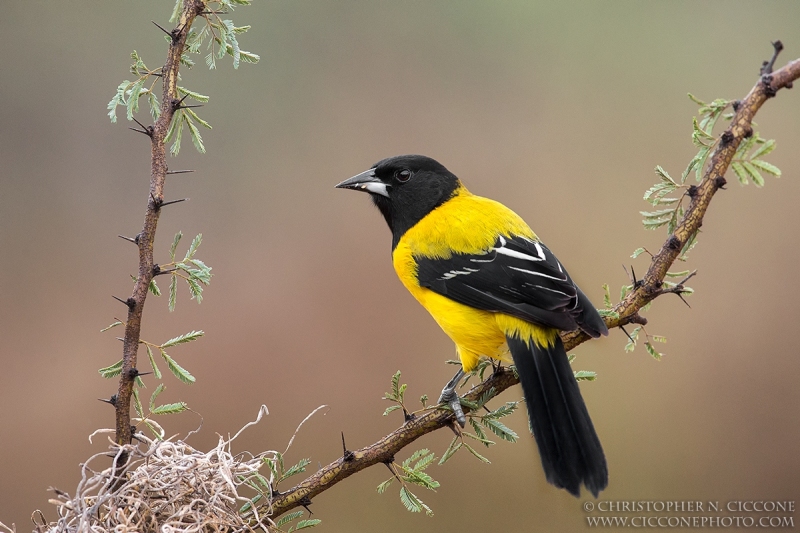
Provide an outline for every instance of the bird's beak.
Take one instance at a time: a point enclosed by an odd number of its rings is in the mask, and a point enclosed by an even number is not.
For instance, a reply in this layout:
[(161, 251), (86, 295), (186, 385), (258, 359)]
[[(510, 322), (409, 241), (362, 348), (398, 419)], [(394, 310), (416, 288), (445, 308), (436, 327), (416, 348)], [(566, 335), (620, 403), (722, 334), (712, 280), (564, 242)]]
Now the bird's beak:
[(376, 177), (373, 169), (370, 169), (343, 181), (335, 186), (337, 188), (359, 190), (383, 196), (388, 198), (389, 196), (386, 184)]

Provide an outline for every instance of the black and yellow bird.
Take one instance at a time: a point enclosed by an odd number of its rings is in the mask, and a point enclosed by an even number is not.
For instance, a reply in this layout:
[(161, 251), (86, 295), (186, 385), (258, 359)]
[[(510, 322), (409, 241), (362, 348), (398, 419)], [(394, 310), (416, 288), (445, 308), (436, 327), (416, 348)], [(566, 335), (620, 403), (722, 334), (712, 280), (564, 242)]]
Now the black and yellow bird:
[(578, 496), (582, 483), (596, 497), (607, 485), (608, 476), (605, 456), (579, 390), (558, 331), (580, 329), (595, 338), (609, 331), (587, 296), (575, 285), (564, 267), (518, 215), (498, 202), (471, 194), (452, 173), (434, 159), (418, 155), (404, 155), (384, 159), (366, 171), (340, 183), (335, 187), (367, 191), (391, 228), (393, 265), (402, 283), (427, 310), (456, 345), (462, 368), (443, 390), (439, 401), (449, 403), (463, 428), (465, 420), (455, 389), (465, 372), (473, 371), (482, 356), (503, 360), (509, 350), (523, 388), (532, 432), (537, 443), (548, 482)]

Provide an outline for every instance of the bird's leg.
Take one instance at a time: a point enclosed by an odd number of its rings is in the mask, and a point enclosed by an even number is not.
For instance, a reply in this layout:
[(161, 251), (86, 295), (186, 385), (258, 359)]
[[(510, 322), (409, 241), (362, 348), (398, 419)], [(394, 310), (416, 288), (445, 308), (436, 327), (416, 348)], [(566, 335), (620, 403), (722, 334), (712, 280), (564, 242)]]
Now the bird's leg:
[(443, 389), (438, 401), (441, 404), (448, 404), (454, 413), (457, 421), (462, 428), (465, 427), (466, 422), (466, 418), (461, 406), (459, 397), (455, 389), (465, 373), (461, 367), (453, 378), (447, 383)]

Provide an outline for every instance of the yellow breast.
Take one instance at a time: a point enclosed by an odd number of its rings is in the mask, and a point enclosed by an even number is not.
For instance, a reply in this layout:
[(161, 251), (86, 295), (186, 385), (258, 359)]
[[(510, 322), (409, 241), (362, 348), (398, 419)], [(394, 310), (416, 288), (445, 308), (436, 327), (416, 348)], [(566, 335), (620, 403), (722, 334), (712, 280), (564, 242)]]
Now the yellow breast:
[[(489, 250), (495, 243), (499, 235), (518, 235), (536, 239), (536, 236), (519, 216), (498, 202), (473, 195), (462, 187), (455, 196), (433, 211), (405, 233), (393, 252), (393, 265), (402, 283), (433, 317), (444, 331), (455, 343), (465, 371), (470, 372), (476, 365), (481, 355), (505, 360), (505, 334), (513, 331), (523, 338), (530, 338), (538, 342), (544, 332), (541, 328), (505, 314), (484, 311), (461, 304), (418, 285), (416, 257), (447, 259), (454, 253), (478, 254)], [(553, 336), (548, 331), (546, 337)]]

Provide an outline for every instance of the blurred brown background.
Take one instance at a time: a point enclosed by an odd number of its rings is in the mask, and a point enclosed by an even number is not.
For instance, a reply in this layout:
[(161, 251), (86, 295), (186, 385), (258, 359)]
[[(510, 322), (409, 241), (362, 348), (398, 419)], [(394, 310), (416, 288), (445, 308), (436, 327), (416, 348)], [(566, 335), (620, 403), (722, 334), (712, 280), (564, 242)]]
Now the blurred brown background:
[[(199, 379), (191, 388), (168, 376), (164, 401), (186, 400), (204, 419), (204, 430), (191, 441), (202, 449), (254, 418), (262, 402), (272, 414), (235, 443), (238, 450), (282, 449), (301, 419), (321, 403), (331, 407), (305, 425), (288, 457), (326, 464), (341, 454), (340, 430), (352, 448), (367, 445), (399, 425), (400, 415), (381, 417), (390, 376), (401, 368), (412, 401), (424, 392), (434, 398), (451, 373), (452, 344), (398, 282), (391, 267), (389, 230), (365, 196), (333, 189), (333, 185), (389, 155), (421, 152), (441, 160), (475, 192), (504, 202), (528, 220), (599, 306), (605, 281), (615, 294), (627, 280), (622, 263), (644, 272), (647, 260), (628, 258), (637, 246), (659, 247), (665, 234), (644, 231), (638, 214), (657, 163), (678, 175), (692, 155), (691, 119), (697, 108), (684, 96), (739, 98), (749, 91), (776, 38), (787, 44), (783, 62), (800, 56), (797, 2), (546, 3), (542, 2), (268, 2), (236, 10), (233, 20), (254, 26), (241, 45), (263, 56), (260, 64), (207, 72), (202, 63), (183, 74), (183, 85), (212, 97), (201, 113), (215, 128), (203, 134), (209, 154), (199, 156), (187, 140), (172, 168), (198, 168), (198, 173), (168, 179), (167, 200), (188, 196), (192, 201), (165, 209), (159, 228), (156, 260), (164, 262), (174, 232), (205, 235), (198, 256), (214, 268), (215, 277), (199, 307), (181, 286), (176, 313), (168, 314), (166, 298), (148, 298), (142, 337), (157, 343), (192, 329), (205, 329), (206, 338), (171, 353)], [(151, 18), (167, 25), (172, 1), (14, 2), (4, 5), (0, 28), (6, 43), (0, 62), (0, 274), (0, 333), (3, 367), (0, 377), (0, 520), (30, 531), (29, 514), (39, 507), (53, 520), (48, 485), (73, 492), (82, 460), (106, 447), (102, 438), (89, 445), (88, 433), (113, 424), (112, 410), (95, 399), (109, 396), (117, 384), (96, 374), (122, 354), (116, 332), (98, 333), (125, 309), (110, 296), (128, 297), (136, 250), (115, 235), (139, 232), (146, 200), (149, 154), (146, 139), (108, 121), (105, 109), (136, 48), (152, 68), (164, 59), (165, 45)], [(664, 359), (657, 363), (641, 349), (625, 354), (623, 333), (578, 348), (576, 368), (596, 370), (600, 380), (581, 387), (608, 457), (611, 480), (603, 500), (684, 500), (799, 499), (797, 342), (800, 215), (800, 94), (794, 89), (767, 103), (756, 119), (763, 135), (778, 139), (778, 150), (768, 158), (785, 172), (762, 189), (732, 184), (715, 199), (688, 267), (699, 269), (689, 310), (676, 298), (664, 297), (648, 313), (650, 333), (668, 336)], [(370, 468), (314, 500), (313, 510), (327, 531), (581, 530), (587, 526), (581, 502), (546, 484), (522, 412), (509, 422), (523, 437), (517, 445), (502, 443), (487, 451), (491, 467), (462, 452), (445, 466), (430, 469), (443, 488), (418, 494), (437, 514), (431, 519), (405, 512), (394, 489), (381, 497), (374, 489), (388, 474), (385, 468)], [(192, 413), (164, 420), (170, 433), (185, 432), (198, 424)], [(442, 430), (418, 443), (442, 454), (452, 435)]]

